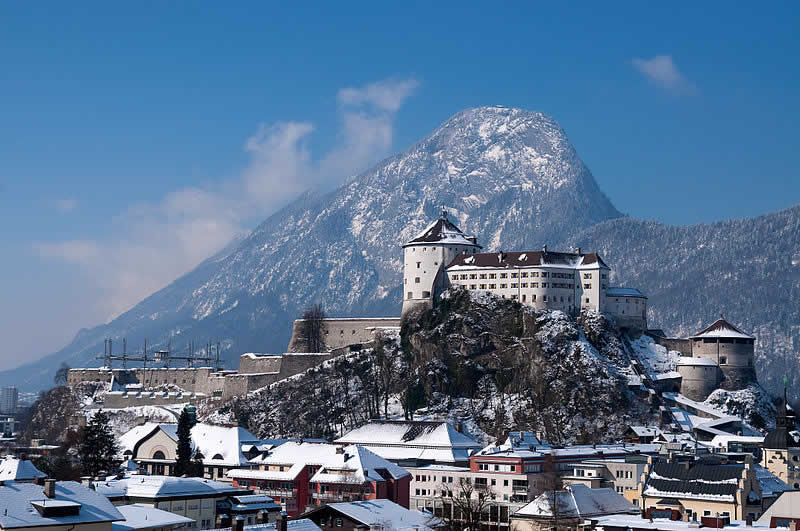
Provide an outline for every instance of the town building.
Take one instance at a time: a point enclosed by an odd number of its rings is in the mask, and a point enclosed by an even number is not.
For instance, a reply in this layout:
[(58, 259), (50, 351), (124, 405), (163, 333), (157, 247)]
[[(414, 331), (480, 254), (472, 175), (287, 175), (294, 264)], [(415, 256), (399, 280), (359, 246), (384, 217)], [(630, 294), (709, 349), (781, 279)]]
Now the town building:
[(47, 479), (37, 483), (29, 482), (3, 481), (0, 485), (0, 530), (23, 529), (27, 531), (60, 531), (68, 529), (72, 531), (111, 531), (113, 522), (126, 519), (115, 506), (103, 495), (76, 482)]
[(223, 513), (219, 509), (224, 509), (230, 497), (252, 494), (252, 491), (235, 487), (227, 483), (199, 478), (177, 477), (158, 475), (134, 475), (126, 477), (95, 482), (91, 485), (97, 493), (101, 494), (116, 505), (139, 504), (159, 509), (188, 518), (195, 522), (194, 526), (204, 530), (218, 527)]
[(443, 209), (441, 216), (416, 237), (403, 245), (404, 259), (402, 316), (417, 308), (431, 308), (438, 294), (452, 285), (469, 290), (490, 293), (500, 297), (515, 300), (539, 309), (557, 309), (573, 314), (585, 309), (607, 313), (615, 319), (620, 327), (646, 329), (647, 297), (635, 289), (610, 286), (610, 268), (596, 252), (584, 253), (579, 249), (568, 252), (548, 251), (546, 246), (540, 251), (524, 251), (481, 253), (475, 237), (466, 235), (448, 219), (447, 212)]
[(577, 529), (593, 518), (615, 514), (634, 515), (639, 513), (639, 509), (613, 490), (609, 488), (590, 488), (584, 485), (571, 485), (562, 490), (544, 492), (534, 500), (522, 507), (511, 516), (511, 528), (515, 531), (567, 531)]
[(447, 422), (423, 421), (401, 421), (373, 420), (337, 439), (336, 444), (356, 444), (366, 448), (378, 455), (405, 468), (435, 464), (468, 467), (470, 455), (482, 449), (482, 445)]
[(17, 388), (12, 386), (0, 387), (0, 414), (17, 414), (18, 396), (19, 396)]
[(779, 405), (776, 417), (776, 427), (768, 433), (764, 439), (762, 463), (764, 467), (794, 489), (800, 489), (800, 440), (790, 426), (786, 403), (786, 394)]
[(446, 524), (429, 513), (415, 510), (411, 510), (386, 499), (376, 499), (376, 500), (328, 504), (316, 507), (301, 516), (311, 520), (321, 529), (327, 531), (340, 530), (344, 531), (368, 529), (374, 529), (398, 531), (428, 531), (448, 528)]
[(800, 525), (800, 490), (784, 491), (769, 508), (768, 507), (757, 521), (762, 524), (767, 525), (771, 528), (780, 527), (789, 527), (792, 522), (795, 526), (795, 531)]
[[(242, 427), (228, 427), (199, 423), (191, 428), (191, 439), (193, 458), (201, 460), (204, 470), (204, 478), (228, 481), (226, 474), (229, 470), (240, 468), (250, 468), (249, 458), (258, 452), (245, 455), (243, 448), (250, 451), (262, 441)], [(133, 428), (119, 438), (119, 452), (121, 460), (133, 460), (142, 472), (157, 475), (168, 475), (172, 473), (176, 464), (178, 439), (177, 424), (161, 424), (147, 423)]]
[(195, 521), (189, 518), (143, 504), (117, 505), (117, 510), (126, 518), (122, 521), (112, 523), (112, 531), (170, 531), (195, 527)]
[(256, 468), (229, 470), (228, 475), (235, 486), (251, 489), (258, 493), (270, 496), (286, 510), (289, 515), (295, 517), (311, 507), (334, 502), (371, 500), (381, 498), (390, 500), (408, 508), (410, 475), (406, 470), (362, 447), (355, 445), (342, 446), (338, 445), (302, 442), (287, 442), (262, 455), (253, 458), (250, 463)]
[(650, 518), (698, 519), (702, 516), (713, 516), (718, 515), (740, 520), (748, 518), (754, 520), (760, 517), (765, 507), (760, 485), (751, 455), (747, 455), (744, 463), (726, 462), (724, 458), (710, 455), (695, 461), (687, 460), (680, 462), (670, 460), (650, 462), (645, 468), (637, 492), (625, 496), (643, 509)]

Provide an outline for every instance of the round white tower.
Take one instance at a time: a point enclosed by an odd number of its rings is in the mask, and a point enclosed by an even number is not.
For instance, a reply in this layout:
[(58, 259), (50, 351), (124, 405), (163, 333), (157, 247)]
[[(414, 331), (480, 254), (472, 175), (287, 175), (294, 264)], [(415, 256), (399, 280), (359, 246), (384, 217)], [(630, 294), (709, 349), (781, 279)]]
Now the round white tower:
[(447, 211), (443, 208), (440, 217), (415, 238), (404, 244), (403, 303), (401, 316), (405, 316), (412, 309), (422, 307), (430, 309), (436, 296), (450, 284), (444, 270), (458, 254), (474, 254), (481, 248), (476, 242), (475, 238), (464, 235), (458, 227), (448, 220)]

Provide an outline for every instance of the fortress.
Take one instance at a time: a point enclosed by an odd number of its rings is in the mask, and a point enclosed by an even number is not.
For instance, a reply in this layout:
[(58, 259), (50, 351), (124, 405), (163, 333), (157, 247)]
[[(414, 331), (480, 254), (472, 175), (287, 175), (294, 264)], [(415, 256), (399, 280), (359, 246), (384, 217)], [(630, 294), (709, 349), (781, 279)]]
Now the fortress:
[[(755, 339), (722, 318), (690, 338), (668, 338), (658, 331), (647, 329), (647, 297), (636, 288), (610, 286), (611, 269), (597, 252), (584, 253), (578, 248), (565, 253), (547, 250), (482, 253), (476, 237), (466, 235), (448, 219), (447, 211), (442, 210), (441, 216), (417, 236), (403, 245), (403, 299), (400, 317), (376, 318), (326, 318), (320, 322), (325, 353), (309, 353), (302, 332), (307, 323), (302, 319), (295, 320), (287, 352), (281, 355), (245, 354), (241, 356), (238, 371), (215, 370), (209, 367), (188, 368), (70, 369), (67, 383), (71, 386), (84, 382), (107, 382), (113, 389), (104, 395), (104, 405), (109, 408), (148, 404), (159, 405), (209, 397), (228, 398), (241, 395), (304, 371), (334, 357), (373, 343), (377, 333), (398, 333), (402, 319), (413, 319), (419, 311), (433, 307), (442, 292), (452, 287), (491, 294), (542, 310), (560, 310), (575, 316), (585, 309), (605, 313), (621, 328), (632, 334), (645, 333), (670, 350), (677, 350), (682, 354), (676, 365), (676, 375), (668, 383), (690, 399), (701, 401), (720, 386), (733, 390), (743, 388), (756, 380), (753, 364)], [(188, 394), (164, 391), (170, 386), (178, 387)], [(148, 391), (155, 387), (163, 390)]]

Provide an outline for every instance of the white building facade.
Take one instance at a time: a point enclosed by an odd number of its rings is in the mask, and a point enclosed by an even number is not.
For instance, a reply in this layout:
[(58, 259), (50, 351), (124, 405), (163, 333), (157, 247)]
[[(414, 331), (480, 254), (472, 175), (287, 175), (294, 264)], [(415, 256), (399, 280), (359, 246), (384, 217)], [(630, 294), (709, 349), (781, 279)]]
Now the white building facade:
[(620, 327), (646, 329), (647, 297), (637, 289), (608, 286), (611, 269), (597, 252), (583, 253), (579, 248), (569, 252), (553, 252), (544, 247), (539, 251), (526, 251), (481, 253), (475, 237), (465, 235), (447, 217), (444, 210), (439, 219), (427, 227), (421, 234), (404, 245), (404, 290), (403, 315), (415, 307), (431, 308), (439, 292), (451, 286), (458, 286), (471, 291), (481, 291), (532, 306), (537, 309), (561, 310), (573, 314), (587, 309), (606, 313), (615, 318)]

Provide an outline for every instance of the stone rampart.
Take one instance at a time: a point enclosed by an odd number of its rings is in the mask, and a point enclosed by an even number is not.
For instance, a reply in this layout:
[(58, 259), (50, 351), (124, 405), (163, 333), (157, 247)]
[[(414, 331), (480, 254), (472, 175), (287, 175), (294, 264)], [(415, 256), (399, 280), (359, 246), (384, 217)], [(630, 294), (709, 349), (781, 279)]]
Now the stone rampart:
[[(327, 351), (351, 345), (368, 343), (373, 340), (376, 329), (385, 328), (400, 328), (400, 317), (391, 318), (328, 318), (323, 320), (323, 337)], [(286, 351), (291, 352), (307, 352), (308, 349), (302, 337), (302, 328), (305, 322), (302, 318), (293, 322), (292, 335)]]
[(680, 352), (682, 356), (688, 357), (692, 357), (692, 348), (690, 339), (678, 338), (670, 338), (648, 333), (646, 334), (653, 339), (655, 343), (665, 347), (666, 348), (671, 351), (675, 351)]
[(141, 406), (150, 406), (171, 405), (185, 403), (195, 404), (199, 401), (208, 397), (202, 394), (184, 393), (140, 392), (108, 392), (103, 395), (103, 407), (107, 409), (114, 409)]

